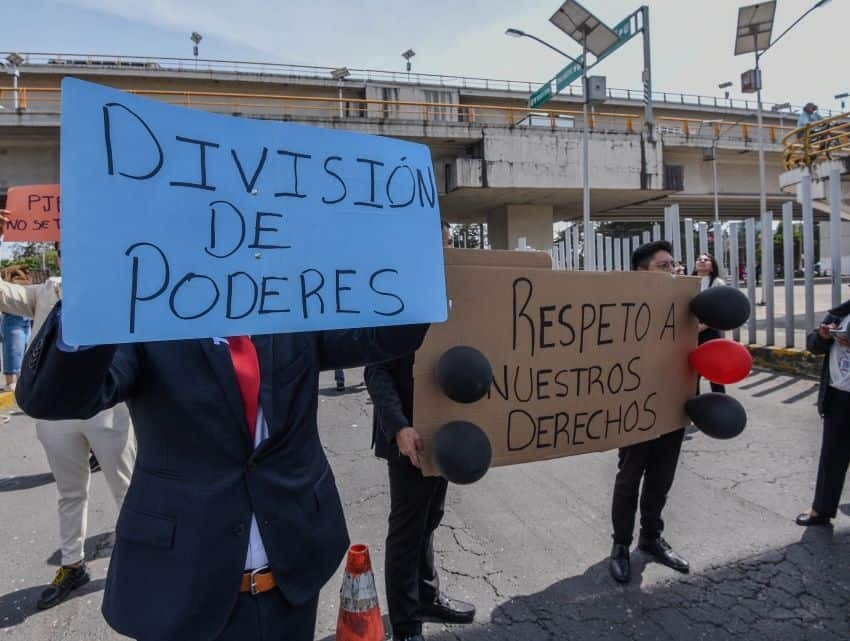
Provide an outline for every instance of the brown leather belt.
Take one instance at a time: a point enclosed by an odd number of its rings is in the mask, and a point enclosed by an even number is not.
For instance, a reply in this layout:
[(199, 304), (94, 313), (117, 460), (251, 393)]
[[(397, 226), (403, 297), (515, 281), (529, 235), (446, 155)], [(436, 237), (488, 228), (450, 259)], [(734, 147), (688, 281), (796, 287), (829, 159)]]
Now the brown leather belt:
[(267, 592), (276, 587), (276, 582), (273, 574), (268, 566), (243, 573), (240, 589), (240, 592), (248, 592), (253, 595)]

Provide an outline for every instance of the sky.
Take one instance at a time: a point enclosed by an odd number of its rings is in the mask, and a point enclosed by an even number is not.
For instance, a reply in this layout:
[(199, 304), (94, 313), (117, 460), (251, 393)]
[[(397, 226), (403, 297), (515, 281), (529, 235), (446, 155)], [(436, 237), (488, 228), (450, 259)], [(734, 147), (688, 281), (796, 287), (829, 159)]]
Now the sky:
[[(510, 26), (531, 33), (576, 57), (581, 48), (548, 21), (560, 0), (514, 0), (510, 2), (439, 0), (414, 1), (351, 0), (31, 0), (12, 4), (11, 0), (0, 0), (0, 51), (192, 58), (191, 32), (201, 32), (200, 58), (403, 71), (405, 62), (400, 53), (414, 49), (413, 72), (545, 83), (569, 61), (534, 41), (506, 37), (503, 32)], [(650, 13), (653, 90), (714, 96), (723, 95), (717, 84), (732, 80), (731, 98), (754, 98), (740, 92), (740, 74), (753, 66), (753, 55), (733, 56), (735, 30), (738, 7), (752, 0), (646, 0)], [(841, 107), (833, 95), (850, 91), (850, 74), (845, 64), (850, 13), (850, 0), (832, 0), (810, 14), (762, 58), (765, 102), (801, 104), (814, 100), (823, 110)], [(642, 42), (637, 36), (595, 68), (593, 74), (606, 75), (608, 88), (637, 89), (641, 86)], [(583, 5), (611, 27), (639, 7), (638, 0), (582, 0)], [(816, 2), (812, 0), (778, 0), (773, 39)], [(11, 245), (0, 246), (0, 258), (10, 253)], [(25, 72), (20, 83), (26, 87)]]
[[(568, 61), (532, 40), (507, 38), (503, 31), (511, 26), (535, 35), (576, 56), (581, 49), (548, 21), (559, 0), (514, 0), (510, 2), (438, 0), (419, 2), (299, 0), (34, 0), (14, 5), (14, 16), (10, 15), (11, 0), (0, 3), (0, 51), (192, 57), (191, 31), (201, 32), (200, 58), (403, 71), (405, 62), (400, 54), (411, 47), (416, 52), (412, 70), (429, 73), (515, 80), (547, 81)], [(720, 96), (719, 83), (733, 80), (732, 97), (750, 97), (740, 93), (740, 74), (753, 66), (753, 55), (733, 56), (737, 8), (748, 0), (649, 0), (654, 90)], [(833, 96), (850, 90), (850, 74), (842, 62), (846, 57), (846, 35), (850, 20), (850, 0), (833, 0), (810, 14), (763, 57), (764, 100), (798, 105), (813, 100), (825, 109), (840, 107)], [(594, 69), (614, 88), (639, 88), (642, 63), (641, 37), (634, 39)], [(637, 0), (583, 0), (583, 4), (611, 27), (640, 6)], [(774, 38), (812, 5), (816, 0), (778, 0)]]

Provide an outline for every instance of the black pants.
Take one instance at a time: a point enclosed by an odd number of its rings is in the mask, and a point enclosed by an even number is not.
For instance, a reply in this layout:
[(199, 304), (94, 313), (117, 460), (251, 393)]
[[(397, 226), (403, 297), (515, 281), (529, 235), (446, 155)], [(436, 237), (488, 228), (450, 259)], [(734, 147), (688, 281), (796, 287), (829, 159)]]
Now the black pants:
[[(718, 330), (711, 328), (707, 328), (699, 333), (698, 338), (698, 344), (701, 345), (706, 342), (713, 339), (723, 338), (723, 333)], [(710, 387), (713, 392), (725, 393), (725, 386), (721, 384), (710, 382)], [(700, 381), (700, 377), (697, 378), (697, 394), (699, 394)]]
[(823, 425), (823, 437), (819, 463), (814, 501), (812, 507), (817, 513), (831, 518), (835, 518), (850, 458), (850, 393), (831, 388), (828, 394)]
[[(615, 483), (612, 505), (612, 520), (614, 529), (613, 542), (629, 546), (632, 542), (636, 511), (640, 500), (641, 523), (640, 538), (653, 539), (660, 535), (664, 526), (661, 514), (673, 482), (685, 429), (680, 429), (651, 440), (619, 449), (619, 467)], [(641, 478), (644, 485), (640, 491)]]
[(441, 477), (423, 477), (420, 471), (410, 463), (409, 458), (395, 454), (390, 455), (388, 466), (391, 506), (386, 544), (385, 572), (388, 609), (394, 636), (405, 636), (421, 633), (422, 624), (419, 618), (419, 603), (433, 601), (439, 591), (439, 581), (434, 558), (433, 535), (443, 516), (446, 492), (448, 483)]
[(298, 606), (292, 606), (283, 597), (278, 589), (274, 589), (255, 596), (245, 593), (240, 593), (235, 607), (225, 628), (216, 641), (313, 641), (315, 634), (315, 626), (319, 594), (306, 603)]

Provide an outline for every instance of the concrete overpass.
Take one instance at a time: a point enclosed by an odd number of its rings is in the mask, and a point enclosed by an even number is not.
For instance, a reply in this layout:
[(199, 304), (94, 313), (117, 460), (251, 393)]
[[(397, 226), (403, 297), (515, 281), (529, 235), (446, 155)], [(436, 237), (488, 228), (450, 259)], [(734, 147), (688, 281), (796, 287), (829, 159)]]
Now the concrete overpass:
[[(581, 98), (575, 86), (537, 111), (527, 109), (528, 96), (540, 83), (352, 69), (344, 81), (332, 79), (329, 68), (218, 61), (23, 53), (18, 89), (0, 85), (0, 200), (9, 185), (58, 181), (60, 78), (72, 76), (195, 108), (246, 117), (287, 120), (421, 141), (431, 147), (443, 215), (453, 223), (487, 223), (492, 247), (511, 247), (523, 235), (533, 247), (544, 248), (551, 244), (553, 223), (581, 218)], [(720, 216), (726, 220), (758, 216), (757, 130), (753, 101), (659, 92), (653, 95), (656, 121), (652, 134), (643, 121), (642, 92), (610, 89), (607, 102), (593, 108), (589, 117), (591, 208), (595, 220), (660, 220), (667, 205), (678, 202), (682, 217), (714, 218), (712, 162), (706, 160), (706, 149), (716, 149)], [(796, 198), (778, 188), (783, 159), (782, 139), (794, 126), (793, 114), (772, 111), (765, 112), (768, 206), (778, 213), (782, 203)]]

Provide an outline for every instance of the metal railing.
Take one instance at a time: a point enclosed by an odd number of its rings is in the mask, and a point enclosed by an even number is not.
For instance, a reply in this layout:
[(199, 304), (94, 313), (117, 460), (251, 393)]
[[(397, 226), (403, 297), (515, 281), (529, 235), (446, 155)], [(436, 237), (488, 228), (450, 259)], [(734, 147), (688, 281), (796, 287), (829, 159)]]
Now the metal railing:
[(850, 112), (817, 121), (793, 130), (783, 138), (785, 168), (790, 169), (803, 166), (809, 166), (816, 161), (850, 155)]
[[(210, 72), (314, 78), (336, 83), (331, 77), (334, 67), (243, 61), (166, 57), (132, 56), (76, 53), (16, 52), (25, 60), (20, 71), (26, 73), (25, 66), (85, 67), (136, 70), (146, 73), (161, 71), (194, 72)], [(387, 82), (397, 84), (429, 85), (454, 88), (531, 93), (545, 83), (540, 81), (499, 79), (413, 72), (349, 68), (350, 76), (343, 82)], [(656, 91), (651, 94), (654, 102), (664, 104), (743, 110), (756, 110), (756, 100), (710, 96), (678, 92)], [(644, 95), (643, 89), (608, 88), (607, 93), (609, 99), (642, 102)], [(580, 85), (571, 85), (559, 95), (581, 96)], [(764, 110), (769, 112), (776, 103), (764, 102)], [(0, 52), (3, 59), (11, 52)], [(833, 112), (826, 110), (826, 116), (832, 116)]]
[[(277, 119), (327, 119), (342, 118), (351, 121), (365, 120), (423, 122), (469, 125), (545, 128), (555, 131), (582, 127), (582, 111), (577, 109), (552, 109), (531, 111), (523, 105), (512, 106), (478, 104), (380, 100), (342, 97), (285, 95), (278, 94), (130, 89), (128, 93), (154, 98), (172, 104), (226, 114)], [(699, 119), (661, 116), (656, 119), (659, 135), (684, 137), (700, 144), (710, 145), (713, 139), (751, 141), (756, 129), (752, 123), (727, 123), (721, 120), (715, 121), (709, 126)], [(14, 87), (0, 87), (0, 114), (20, 112), (30, 114), (53, 115), (61, 113), (61, 92), (60, 88)], [(591, 131), (637, 133), (643, 128), (643, 111), (632, 114), (591, 112), (587, 120)], [(777, 143), (791, 127), (766, 126), (768, 142)]]

